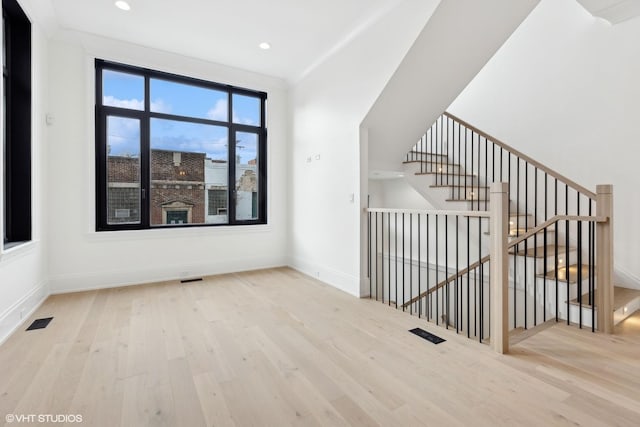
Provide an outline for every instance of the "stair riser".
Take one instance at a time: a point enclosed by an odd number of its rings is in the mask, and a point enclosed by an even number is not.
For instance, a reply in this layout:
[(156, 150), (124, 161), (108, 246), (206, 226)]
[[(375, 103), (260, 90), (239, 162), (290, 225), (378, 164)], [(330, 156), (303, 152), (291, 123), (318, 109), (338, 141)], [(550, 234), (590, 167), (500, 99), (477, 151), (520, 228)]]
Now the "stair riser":
[[(431, 185), (460, 185), (464, 186), (466, 185), (469, 187), (478, 185), (478, 181), (477, 177), (464, 175), (449, 175), (448, 180), (446, 175), (441, 175), (434, 173), (427, 173), (429, 174), (422, 175), (430, 178), (428, 182), (430, 186)], [(418, 170), (418, 174), (420, 173)]]

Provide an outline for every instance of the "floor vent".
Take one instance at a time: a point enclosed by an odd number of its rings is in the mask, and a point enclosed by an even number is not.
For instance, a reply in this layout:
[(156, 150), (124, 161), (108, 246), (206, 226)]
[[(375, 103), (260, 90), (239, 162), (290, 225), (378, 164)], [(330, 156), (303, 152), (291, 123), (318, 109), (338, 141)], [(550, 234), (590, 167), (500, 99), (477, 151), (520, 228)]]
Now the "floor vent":
[(446, 341), (446, 340), (428, 332), (420, 328), (415, 328), (408, 331), (434, 344), (438, 344)]
[(189, 283), (198, 281), (202, 281), (204, 279), (200, 278), (192, 278), (190, 279), (185, 279), (180, 281), (180, 283)]
[(44, 318), (35, 320), (26, 330), (28, 331), (31, 330), (43, 329), (47, 327), (49, 323), (53, 320), (53, 316), (48, 318)]

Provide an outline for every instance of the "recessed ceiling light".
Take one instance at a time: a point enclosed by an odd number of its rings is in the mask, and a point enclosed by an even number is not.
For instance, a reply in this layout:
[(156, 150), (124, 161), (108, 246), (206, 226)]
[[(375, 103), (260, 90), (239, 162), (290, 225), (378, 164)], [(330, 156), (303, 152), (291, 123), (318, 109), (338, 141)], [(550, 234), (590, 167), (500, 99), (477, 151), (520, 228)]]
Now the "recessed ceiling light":
[(125, 1), (121, 0), (115, 2), (115, 6), (122, 10), (129, 11), (131, 8), (129, 4)]
[(263, 42), (259, 44), (259, 47), (264, 50), (267, 50), (271, 48), (271, 45), (267, 42)]

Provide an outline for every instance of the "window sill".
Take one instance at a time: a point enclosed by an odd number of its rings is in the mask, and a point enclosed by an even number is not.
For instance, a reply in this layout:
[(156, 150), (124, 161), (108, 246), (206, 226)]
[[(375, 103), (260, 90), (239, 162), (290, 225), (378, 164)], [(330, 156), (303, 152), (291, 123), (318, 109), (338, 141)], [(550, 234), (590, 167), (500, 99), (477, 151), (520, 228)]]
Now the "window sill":
[(36, 240), (31, 240), (29, 241), (13, 242), (5, 244), (0, 252), (0, 258), (4, 261), (14, 258), (19, 257), (33, 250), (37, 242)]

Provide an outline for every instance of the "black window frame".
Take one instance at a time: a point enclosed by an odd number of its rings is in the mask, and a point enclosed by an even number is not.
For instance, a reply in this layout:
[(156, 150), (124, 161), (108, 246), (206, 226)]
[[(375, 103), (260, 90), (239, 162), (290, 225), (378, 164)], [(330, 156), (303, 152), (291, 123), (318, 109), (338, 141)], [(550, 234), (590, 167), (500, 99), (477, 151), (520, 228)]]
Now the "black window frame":
[(2, 9), (5, 35), (5, 62), (3, 66), (3, 87), (6, 104), (4, 110), (4, 133), (3, 190), (3, 248), (6, 249), (32, 240), (32, 157), (31, 153), (32, 127), (32, 63), (31, 22), (16, 0), (2, 0)]
[[(195, 227), (211, 227), (267, 224), (267, 159), (266, 92), (258, 91), (150, 69), (95, 58), (95, 78), (96, 100), (95, 104), (96, 212), (96, 231), (141, 230)], [(227, 127), (228, 137), (227, 163), (228, 167), (228, 190), (227, 223), (206, 223), (171, 225), (151, 225), (150, 195), (151, 185), (151, 158), (150, 123), (153, 118)], [(106, 126), (108, 116), (140, 119), (140, 183), (141, 195), (140, 224), (108, 224), (107, 187), (107, 164), (108, 160)], [(150, 79), (159, 79), (214, 90), (228, 92), (228, 114), (227, 121), (223, 121), (156, 112), (150, 110)], [(258, 147), (256, 171), (258, 179), (258, 218), (249, 220), (236, 220), (236, 170), (235, 166), (236, 148), (235, 135), (238, 131), (256, 134), (258, 138)], [(127, 73), (144, 77), (144, 111), (103, 105), (103, 89), (102, 72), (105, 70)], [(237, 123), (233, 123), (233, 93), (260, 99), (260, 125), (256, 126)]]

